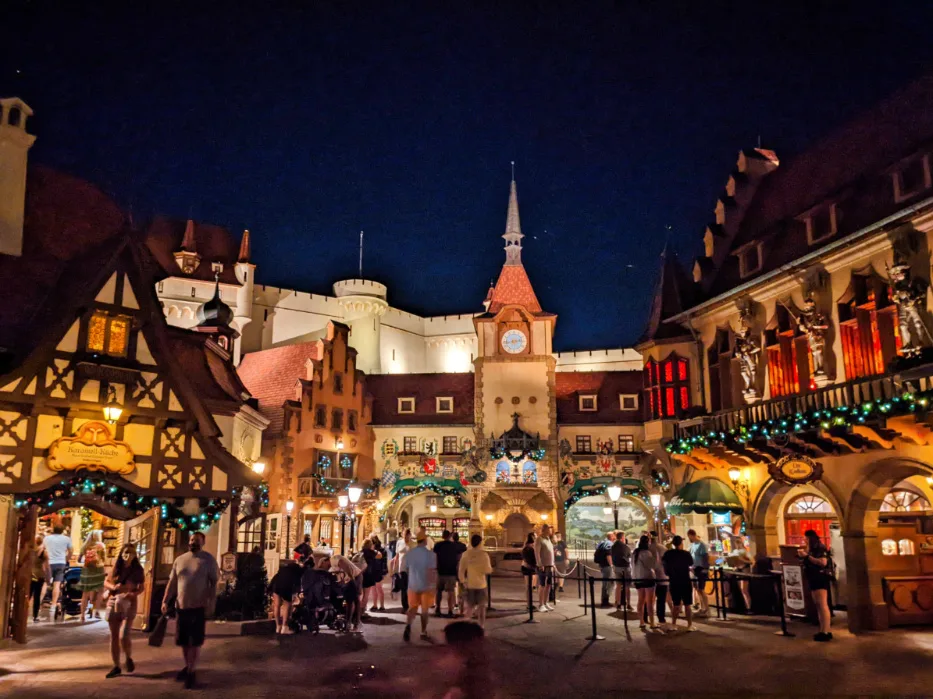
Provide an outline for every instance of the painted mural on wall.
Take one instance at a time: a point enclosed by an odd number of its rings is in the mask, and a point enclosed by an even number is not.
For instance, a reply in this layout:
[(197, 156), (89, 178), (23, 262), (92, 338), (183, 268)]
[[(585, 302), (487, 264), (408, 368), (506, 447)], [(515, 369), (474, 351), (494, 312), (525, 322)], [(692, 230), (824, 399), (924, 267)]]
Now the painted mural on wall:
[[(571, 540), (583, 540), (596, 543), (604, 539), (607, 533), (614, 528), (614, 519), (612, 511), (606, 512), (605, 509), (611, 507), (611, 503), (607, 497), (595, 496), (584, 498), (569, 508), (566, 517), (566, 537)], [(625, 531), (629, 542), (633, 543), (642, 532), (650, 528), (651, 518), (646, 509), (630, 500), (624, 499), (619, 502), (619, 529)]]

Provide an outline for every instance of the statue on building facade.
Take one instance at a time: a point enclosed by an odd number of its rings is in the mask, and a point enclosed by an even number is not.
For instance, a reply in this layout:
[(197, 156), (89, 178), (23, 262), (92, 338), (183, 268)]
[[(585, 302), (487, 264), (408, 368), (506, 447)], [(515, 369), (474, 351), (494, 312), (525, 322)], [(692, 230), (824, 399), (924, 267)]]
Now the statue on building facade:
[(798, 322), (799, 327), (806, 335), (813, 365), (813, 374), (812, 378), (817, 385), (825, 385), (829, 381), (826, 375), (824, 358), (825, 346), (825, 334), (829, 327), (826, 317), (818, 308), (812, 296), (807, 296)]
[(757, 356), (761, 350), (758, 344), (752, 336), (748, 313), (743, 313), (740, 317), (741, 325), (735, 336), (734, 357), (739, 360), (739, 368), (743, 383), (743, 396), (748, 403), (752, 403), (758, 400), (760, 396), (757, 390)]
[(924, 279), (912, 279), (909, 265), (897, 264), (889, 268), (889, 283), (891, 290), (891, 298), (897, 308), (900, 335), (902, 343), (901, 354), (907, 358), (914, 358), (920, 355), (922, 351), (931, 341), (931, 336), (922, 317), (928, 285)]

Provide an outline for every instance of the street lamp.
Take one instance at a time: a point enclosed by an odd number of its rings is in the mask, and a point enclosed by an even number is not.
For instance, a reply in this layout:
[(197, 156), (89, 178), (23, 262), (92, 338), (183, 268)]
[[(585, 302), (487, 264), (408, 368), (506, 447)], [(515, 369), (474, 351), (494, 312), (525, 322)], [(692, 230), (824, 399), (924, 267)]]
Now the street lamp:
[(352, 484), (348, 486), (348, 495), (350, 503), (350, 539), (349, 546), (351, 551), (353, 551), (355, 530), (355, 506), (359, 501), (364, 490), (357, 485)]
[(256, 474), (261, 476), (264, 472), (265, 468), (265, 463), (261, 461), (257, 461), (252, 464), (252, 469)]
[(618, 502), (622, 493), (622, 487), (616, 483), (613, 483), (606, 488), (606, 492), (612, 503), (612, 511), (614, 519), (614, 529), (619, 530), (618, 515)]
[(340, 494), (338, 497), (338, 505), (340, 509), (339, 518), (341, 525), (341, 533), (340, 537), (341, 541), (341, 555), (344, 555), (345, 551), (345, 537), (346, 513), (346, 509), (349, 504), (349, 496), (346, 494)]
[[(293, 500), (290, 499), (285, 502), (285, 506), (287, 517), (286, 549), (290, 548), (290, 534), (292, 511), (294, 510), (295, 504)], [(286, 555), (288, 555), (288, 550), (286, 550)]]
[(660, 493), (650, 493), (649, 498), (650, 502), (655, 511), (655, 519), (659, 538), (661, 537), (660, 514), (660, 508), (662, 497)]
[(122, 409), (117, 402), (117, 396), (115, 388), (112, 386), (108, 386), (107, 393), (107, 402), (103, 408), (104, 417), (109, 424), (116, 424), (122, 414)]
[[(733, 488), (746, 505), (750, 498), (750, 487), (747, 476), (744, 480), (740, 480), (742, 473), (741, 469), (735, 465), (728, 469), (728, 475), (732, 484)], [(743, 504), (743, 510), (747, 508)]]
[(344, 447), (344, 443), (342, 439), (341, 438), (337, 438), (336, 443), (336, 449), (341, 451)]

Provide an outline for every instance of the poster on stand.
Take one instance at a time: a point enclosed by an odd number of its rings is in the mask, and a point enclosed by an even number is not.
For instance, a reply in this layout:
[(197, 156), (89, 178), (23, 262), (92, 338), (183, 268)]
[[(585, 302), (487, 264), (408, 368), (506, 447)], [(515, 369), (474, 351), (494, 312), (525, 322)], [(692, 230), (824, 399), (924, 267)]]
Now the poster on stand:
[(803, 612), (805, 608), (804, 590), (803, 583), (803, 572), (801, 566), (788, 565), (786, 563), (783, 567), (785, 606), (788, 610), (794, 612)]

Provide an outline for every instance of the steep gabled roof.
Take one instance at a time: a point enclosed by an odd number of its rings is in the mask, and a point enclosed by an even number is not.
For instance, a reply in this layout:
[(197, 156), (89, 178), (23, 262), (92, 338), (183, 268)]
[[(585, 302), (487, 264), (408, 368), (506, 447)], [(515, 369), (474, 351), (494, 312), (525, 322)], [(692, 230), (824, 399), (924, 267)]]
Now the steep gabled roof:
[[(643, 387), (642, 371), (596, 371), (594, 372), (555, 372), (555, 389), (558, 425), (585, 424), (625, 424), (642, 422), (642, 414), (640, 409), (622, 411), (619, 395), (639, 395)], [(578, 398), (582, 395), (597, 395), (597, 411), (580, 411)]]
[[(474, 420), (474, 375), (470, 373), (437, 373), (433, 374), (393, 374), (371, 375), (366, 377), (366, 390), (373, 398), (373, 425), (439, 425), (472, 424)], [(436, 397), (450, 397), (454, 399), (453, 413), (436, 413)], [(398, 413), (398, 398), (415, 397), (415, 413)]]
[[(150, 224), (146, 233), (147, 245), (163, 269), (166, 276), (171, 276), (213, 282), (215, 277), (211, 262), (219, 262), (223, 264), (223, 270), (220, 276), (220, 283), (240, 286), (234, 267), (240, 256), (242, 240), (237, 242), (229, 231), (222, 227), (210, 224), (160, 217), (155, 218)], [(187, 275), (180, 268), (174, 257), (174, 253), (186, 245), (194, 247), (201, 260), (193, 274)]]
[(492, 292), (488, 312), (494, 314), (499, 312), (504, 306), (515, 304), (525, 307), (531, 313), (541, 313), (542, 309), (523, 265), (505, 265)]
[(647, 343), (690, 336), (689, 330), (679, 324), (663, 322), (668, 318), (681, 312), (692, 305), (694, 297), (694, 284), (686, 275), (675, 256), (665, 247), (661, 254), (660, 275), (656, 285), (646, 328), (642, 336), (636, 343), (636, 348)]
[(308, 360), (320, 359), (320, 340), (306, 342), (263, 350), (245, 355), (238, 369), (239, 377), (252, 396), (258, 400), (260, 413), (271, 421), (265, 433), (266, 438), (281, 435), (284, 425), (284, 405), (286, 401), (295, 399), (297, 387), (299, 380), (308, 378), (307, 364)]

